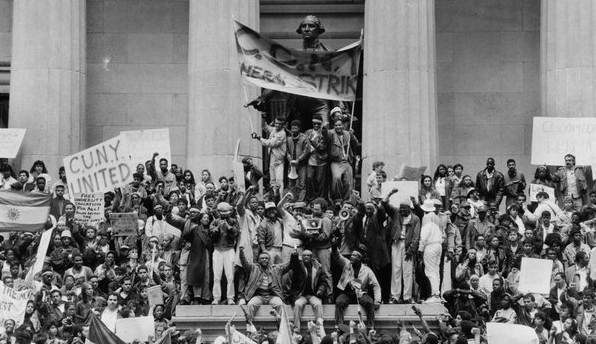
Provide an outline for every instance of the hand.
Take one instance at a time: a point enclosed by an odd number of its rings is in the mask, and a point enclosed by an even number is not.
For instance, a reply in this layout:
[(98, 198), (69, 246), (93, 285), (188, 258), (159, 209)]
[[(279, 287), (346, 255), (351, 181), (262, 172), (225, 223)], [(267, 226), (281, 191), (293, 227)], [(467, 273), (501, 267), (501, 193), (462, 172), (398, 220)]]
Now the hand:
[(379, 310), (381, 303), (379, 302), (375, 302), (374, 307), (375, 311), (378, 310)]
[(390, 192), (389, 194), (392, 195), (398, 192), (400, 190), (397, 188), (393, 188)]
[(410, 199), (413, 204), (418, 204), (418, 202), (416, 198), (412, 196), (411, 195)]
[(446, 254), (446, 257), (448, 261), (451, 261), (453, 258), (454, 253), (452, 251), (448, 251)]
[(297, 165), (297, 160), (290, 160), (290, 164), (293, 165)]
[(411, 308), (417, 316), (422, 317), (422, 313), (420, 309), (414, 305)]
[(471, 333), (474, 335), (479, 335), (480, 333), (480, 329), (475, 327), (471, 329)]
[(251, 133), (251, 138), (254, 139), (258, 140), (260, 139), (259, 135), (255, 132)]
[(153, 154), (153, 158), (157, 157), (159, 154), (158, 152), (154, 152)]
[(409, 252), (406, 252), (405, 256), (405, 260), (408, 261), (410, 261), (411, 260), (413, 255), (412, 253), (408, 251)]

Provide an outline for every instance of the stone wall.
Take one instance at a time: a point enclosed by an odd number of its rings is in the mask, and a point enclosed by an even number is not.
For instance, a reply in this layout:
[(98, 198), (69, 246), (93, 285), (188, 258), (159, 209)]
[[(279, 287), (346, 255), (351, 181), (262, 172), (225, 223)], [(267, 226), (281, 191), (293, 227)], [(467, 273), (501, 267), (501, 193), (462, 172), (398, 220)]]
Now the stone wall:
[(13, 0), (0, 0), (0, 62), (9, 62), (11, 57), (12, 27), (12, 4)]

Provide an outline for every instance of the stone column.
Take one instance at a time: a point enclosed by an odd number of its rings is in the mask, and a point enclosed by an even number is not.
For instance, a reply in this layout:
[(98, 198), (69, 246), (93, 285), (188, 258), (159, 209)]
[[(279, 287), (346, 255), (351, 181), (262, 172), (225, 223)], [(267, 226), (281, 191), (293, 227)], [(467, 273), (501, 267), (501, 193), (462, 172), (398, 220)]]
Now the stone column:
[(84, 149), (86, 62), (86, 0), (21, 0), (13, 2), (13, 29), (9, 113), (9, 128), (28, 128), (21, 150), (21, 167), (28, 170), (34, 161), (39, 159), (44, 161), (50, 174), (56, 179), (64, 156)]
[(434, 0), (367, 0), (365, 4), (363, 113), (363, 174), (363, 190), (366, 190), (365, 177), (372, 169), (371, 165), (375, 161), (384, 161), (389, 179), (397, 174), (401, 164), (433, 167), (436, 159), (438, 138), (437, 125), (435, 51), (435, 29)]
[(554, 117), (591, 117), (596, 116), (596, 4), (591, 0), (541, 0), (541, 77), (542, 95), (541, 99), (542, 115)]
[(257, 95), (257, 90), (252, 86), (245, 86), (246, 94), (241, 83), (239, 66), (233, 30), (233, 18), (258, 31), (259, 27), (259, 0), (191, 0), (189, 15), (189, 104), (187, 158), (187, 166), (192, 170), (198, 172), (202, 169), (210, 169), (215, 180), (220, 176), (232, 176), (232, 163), (237, 139), (241, 139), (240, 156), (253, 156), (255, 164), (260, 165), (261, 148), (257, 141), (251, 140), (250, 116), (257, 132), (260, 132), (260, 115), (254, 110), (250, 110), (243, 107), (246, 102)]

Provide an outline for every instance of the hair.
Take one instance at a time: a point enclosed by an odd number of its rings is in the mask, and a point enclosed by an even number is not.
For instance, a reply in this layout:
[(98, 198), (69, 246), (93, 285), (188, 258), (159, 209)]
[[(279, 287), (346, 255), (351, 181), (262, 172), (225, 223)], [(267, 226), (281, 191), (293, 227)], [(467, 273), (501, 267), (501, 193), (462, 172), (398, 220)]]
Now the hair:
[(163, 161), (167, 162), (165, 163), (168, 164), (168, 160), (165, 158), (160, 158), (159, 161), (160, 165)]
[(300, 128), (301, 128), (301, 124), (302, 125), (300, 120), (292, 120), (290, 124), (290, 127), (296, 126)]
[(447, 168), (446, 165), (442, 164), (439, 164), (436, 169), (434, 174), (433, 181), (435, 181), (440, 177), (439, 172), (440, 169), (443, 168), (445, 169), (445, 172), (447, 172)]
[(539, 198), (549, 199), (549, 197), (548, 193), (544, 192), (545, 191), (541, 191), (536, 194), (536, 198), (537, 198), (541, 197)]
[(578, 263), (582, 260), (586, 258), (587, 256), (586, 252), (582, 251), (578, 251), (575, 256), (574, 262), (577, 264)]
[(506, 161), (506, 164), (512, 163), (516, 163), (516, 161), (514, 159), (510, 158)]
[(191, 170), (187, 169), (183, 171), (183, 176), (185, 176), (188, 172), (190, 175), (190, 181), (194, 186), (196, 183), (194, 175)]
[(316, 204), (320, 204), (321, 208), (323, 212), (327, 210), (328, 204), (326, 200), (320, 197), (318, 198), (317, 198), (312, 201), (311, 202), (311, 207), (315, 205)]
[(21, 173), (25, 173), (27, 177), (28, 178), (30, 174), (29, 173), (27, 170), (21, 170), (17, 173), (20, 175)]
[(474, 182), (471, 176), (469, 175), (463, 175), (460, 182), (458, 186), (461, 187), (465, 187), (464, 182), (464, 181), (466, 178), (466, 177), (470, 178), (471, 182), (471, 185), (469, 186), (474, 187), (474, 185), (475, 187)]
[(138, 179), (140, 179), (142, 182), (143, 178), (143, 175), (139, 173), (135, 172), (134, 174), (133, 172), (133, 178)]
[(536, 180), (540, 180), (539, 173), (541, 169), (544, 169), (546, 171), (546, 175), (544, 178), (545, 181), (552, 181), (552, 176), (549, 170), (544, 166), (538, 166), (535, 171), (534, 179)]
[(453, 166), (454, 171), (456, 169), (459, 167), (463, 170), (464, 168), (462, 164), (461, 163), (457, 163), (453, 165)]
[(32, 173), (35, 171), (35, 167), (38, 166), (42, 166), (42, 173), (46, 173), (47, 174), (48, 172), (44, 162), (41, 160), (36, 160), (33, 164), (30, 170), (30, 173)]
[(428, 178), (431, 180), (431, 189), (432, 187), (432, 182), (433, 180), (431, 176), (429, 175), (423, 175), (425, 174), (421, 175), (420, 183), (422, 188), (424, 188), (424, 181), (427, 177)]
[(382, 161), (375, 161), (374, 163), (373, 161), (372, 168), (373, 170), (381, 166), (383, 166), (386, 164)]
[(576, 159), (576, 158), (573, 154), (569, 153), (564, 156), (565, 160), (567, 158), (573, 158), (574, 162)]
[(219, 176), (218, 182), (221, 183), (223, 179), (224, 180), (227, 182), (229, 181), (227, 177), (223, 176), (221, 176), (220, 178)]

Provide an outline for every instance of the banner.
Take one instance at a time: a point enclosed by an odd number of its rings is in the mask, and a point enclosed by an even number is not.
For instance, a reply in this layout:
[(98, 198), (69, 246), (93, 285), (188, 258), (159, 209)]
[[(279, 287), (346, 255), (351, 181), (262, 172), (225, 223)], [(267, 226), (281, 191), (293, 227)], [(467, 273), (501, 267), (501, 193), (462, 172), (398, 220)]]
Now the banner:
[(421, 180), (421, 176), (423, 175), (426, 170), (426, 166), (417, 167), (413, 167), (402, 164), (400, 168), (400, 172), (399, 173), (395, 178), (395, 180), (402, 180), (415, 181), (417, 182)]
[(48, 218), (51, 195), (43, 193), (25, 193), (13, 191), (2, 191), (0, 194), (0, 232), (21, 231), (38, 231), (43, 229)]
[(527, 258), (523, 257), (521, 263), (519, 285), (518, 290), (525, 293), (531, 293), (548, 294), (550, 291), (550, 285), (553, 261), (547, 259)]
[(138, 214), (133, 212), (131, 213), (110, 213), (110, 221), (112, 228), (112, 235), (117, 236), (132, 236), (136, 235), (139, 227), (138, 222)]
[(41, 272), (43, 268), (44, 263), (47, 252), (51, 239), (52, 239), (53, 229), (45, 230), (41, 236), (39, 244), (37, 250), (35, 260), (33, 265), (27, 274), (25, 280), (29, 281), (33, 281), (36, 274)]
[(411, 201), (411, 197), (418, 198), (418, 182), (412, 181), (390, 181), (382, 183), (381, 188), (381, 197), (384, 199), (395, 187), (399, 191), (390, 197), (389, 202), (392, 206), (397, 207), (403, 202), (409, 203), (412, 207)]
[(97, 228), (98, 224), (104, 221), (104, 193), (78, 193), (74, 195), (74, 203), (76, 207), (76, 211), (74, 217), (75, 221), (87, 225), (93, 226)]
[(115, 137), (82, 151), (67, 157), (63, 159), (70, 194), (72, 199), (74, 194), (79, 193), (90, 193), (111, 191), (115, 188), (133, 181), (132, 175), (134, 170), (129, 156), (128, 149), (125, 148), (120, 137)]
[(0, 282), (0, 324), (4, 324), (5, 320), (11, 319), (16, 322), (15, 329), (22, 323), (24, 319), (27, 302), (33, 295), (31, 290), (18, 291), (5, 285), (3, 282)]
[(122, 340), (127, 343), (130, 343), (138, 339), (142, 342), (148, 341), (150, 336), (153, 337), (155, 333), (154, 320), (153, 316), (143, 316), (145, 317), (123, 318), (116, 320), (116, 327), (115, 334)]
[(11, 128), (9, 129), (0, 129), (0, 158), (15, 158), (18, 153), (27, 129), (21, 129)]
[(242, 78), (258, 87), (316, 98), (345, 101), (354, 101), (356, 96), (359, 63), (361, 52), (361, 42), (357, 42), (339, 51), (304, 51), (287, 48), (276, 42), (263, 36), (235, 20), (236, 28), (235, 35), (240, 64), (240, 70)]
[(486, 322), (487, 340), (488, 344), (538, 344), (538, 337), (533, 327), (517, 324), (500, 323), (492, 322)]
[(564, 156), (570, 153), (576, 157), (576, 165), (581, 166), (586, 166), (596, 164), (596, 140), (593, 139), (596, 132), (596, 118), (592, 117), (570, 118), (544, 117), (533, 117), (533, 124), (531, 160), (532, 165), (544, 165), (564, 166)]
[(156, 158), (156, 169), (159, 169), (159, 161), (162, 157), (168, 160), (168, 167), (171, 162), (171, 154), (169, 128), (163, 128), (161, 129), (153, 129), (129, 131), (124, 131), (120, 132), (120, 136), (124, 145), (127, 149), (131, 158), (133, 164), (145, 164), (146, 161), (152, 159), (154, 153), (160, 153)]
[(554, 202), (556, 200), (554, 188), (539, 184), (530, 184), (529, 189), (530, 202), (536, 202), (536, 194), (540, 192), (545, 192), (549, 195), (549, 199)]

